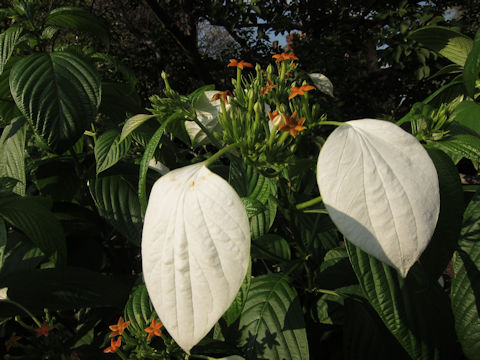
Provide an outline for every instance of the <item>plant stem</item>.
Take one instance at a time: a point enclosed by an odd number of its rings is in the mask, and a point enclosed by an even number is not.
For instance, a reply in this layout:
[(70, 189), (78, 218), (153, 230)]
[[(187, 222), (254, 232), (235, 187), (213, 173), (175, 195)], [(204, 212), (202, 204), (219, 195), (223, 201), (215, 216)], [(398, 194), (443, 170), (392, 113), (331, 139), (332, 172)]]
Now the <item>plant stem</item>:
[(297, 210), (301, 210), (322, 202), (322, 198), (323, 197), (319, 196), (315, 198), (302, 203), (297, 204), (296, 207)]
[(6, 300), (0, 300), (0, 302), (2, 301), (10, 303), (16, 306), (23, 311), (29, 316), (30, 316), (35, 323), (40, 327), (42, 326), (42, 323), (27, 309), (22, 305), (18, 303), (15, 301), (8, 299), (4, 299)]
[(193, 120), (201, 129), (207, 136), (208, 138), (216, 147), (221, 148), (222, 146), (220, 143), (210, 131), (198, 120), (197, 116), (196, 115), (193, 119)]
[(317, 124), (321, 125), (325, 125), (342, 126), (346, 124), (342, 122), (332, 121), (321, 121), (321, 122)]
[(231, 144), (223, 148), (213, 155), (203, 163), (207, 167), (209, 166), (217, 160), (225, 153), (230, 150), (241, 145), (242, 143), (241, 142), (237, 143)]

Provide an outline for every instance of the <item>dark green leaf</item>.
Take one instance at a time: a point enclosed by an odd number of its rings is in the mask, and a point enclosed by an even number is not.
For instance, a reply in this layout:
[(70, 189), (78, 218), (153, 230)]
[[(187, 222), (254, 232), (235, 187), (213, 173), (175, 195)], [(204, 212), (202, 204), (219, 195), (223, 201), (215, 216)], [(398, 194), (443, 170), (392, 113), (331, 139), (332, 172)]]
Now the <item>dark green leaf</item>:
[(150, 326), (152, 318), (157, 316), (151, 302), (145, 285), (141, 284), (135, 287), (134, 287), (128, 299), (124, 309), (124, 315), (125, 321), (131, 321), (131, 325), (127, 328), (129, 332), (133, 334), (137, 333), (146, 334), (144, 329)]
[(14, 50), (20, 39), (20, 36), (23, 30), (21, 27), (12, 26), (0, 35), (0, 74), (3, 73), (5, 66), (13, 53)]
[(6, 225), (3, 219), (0, 218), (0, 274), (3, 267), (5, 257), (7, 241), (7, 232)]
[(4, 283), (8, 289), (8, 297), (18, 302), (32, 311), (41, 311), (46, 307), (52, 310), (71, 309), (87, 307), (103, 307), (110, 306), (122, 309), (129, 293), (130, 285), (124, 281), (116, 278), (80, 268), (66, 267), (67, 268), (37, 269), (10, 274), (4, 279)]
[(61, 225), (52, 212), (44, 204), (43, 198), (21, 197), (15, 194), (0, 194), (0, 216), (13, 226), (20, 230), (37, 246), (48, 256), (52, 256), (55, 261), (60, 264), (64, 263), (66, 259), (66, 245), (63, 230)]
[(115, 129), (111, 129), (113, 130), (109, 130), (100, 136), (96, 141), (94, 150), (96, 161), (96, 171), (97, 175), (101, 172), (113, 166), (125, 156), (130, 148), (131, 142), (129, 138), (127, 141), (120, 142), (120, 137), (121, 135), (119, 131)]
[(451, 297), (452, 307), (455, 319), (455, 325), (458, 337), (463, 350), (466, 356), (470, 360), (480, 360), (480, 246), (480, 192), (477, 192), (470, 202), (464, 214), (463, 223), (460, 240), (454, 263), (454, 271), (455, 275), (451, 284)]
[(463, 95), (464, 91), (464, 86), (463, 81), (455, 80), (443, 86), (427, 97), (423, 102), (431, 105), (435, 107), (439, 106), (443, 103), (447, 103), (453, 100), (459, 96)]
[(472, 49), (468, 55), (465, 65), (464, 69), (463, 74), (464, 81), (467, 94), (472, 98), (474, 98), (476, 81), (477, 81), (480, 70), (480, 30), (478, 30), (475, 36)]
[(20, 117), (13, 120), (11, 124), (4, 128), (3, 132), (0, 138), (0, 177), (8, 177), (18, 180), (18, 182), (13, 189), (14, 192), (20, 195), (25, 195), (26, 184), (25, 163), (25, 151), (26, 129), (25, 122), (23, 117)]
[(10, 88), (9, 79), (11, 68), (13, 64), (12, 59), (11, 59), (0, 76), (0, 115), (1, 119), (0, 126), (5, 126), (11, 122), (15, 118), (21, 115), (10, 92)]
[(472, 101), (463, 101), (456, 107), (452, 115), (454, 118), (455, 123), (474, 131), (480, 137), (480, 105)]
[(472, 48), (473, 44), (472, 40), (468, 37), (458, 32), (446, 27), (436, 26), (427, 26), (414, 31), (409, 36), (410, 38), (419, 42), (434, 51), (440, 54), (455, 63), (463, 67), (468, 55)]
[(461, 227), (464, 208), (463, 193), (459, 175), (455, 166), (446, 154), (436, 149), (426, 148), (436, 168), (439, 180), (440, 196), (440, 213), (434, 233), (430, 242), (420, 258), (423, 268), (433, 281), (437, 280), (445, 270), (452, 257), (456, 247)]
[(33, 54), (25, 57), (14, 64), (10, 74), (10, 86), (13, 97), (19, 109), (30, 123), (34, 130), (53, 151), (60, 153), (71, 147), (96, 118), (97, 110), (100, 100), (100, 82), (97, 72), (89, 65), (76, 56), (69, 53), (54, 52), (46, 54)]
[(89, 186), (90, 192), (100, 215), (121, 234), (132, 243), (140, 246), (142, 229), (143, 225), (142, 221), (141, 210), (136, 190), (136, 183), (138, 167), (133, 165), (127, 167), (122, 165), (111, 169), (111, 170), (89, 180)]
[(250, 220), (250, 218), (259, 214), (266, 210), (265, 206), (259, 201), (258, 200), (247, 197), (242, 197), (241, 199), (246, 211), (248, 217)]
[(458, 352), (453, 320), (448, 297), (440, 287), (436, 281), (432, 281), (418, 262), (410, 270), (407, 276), (404, 280), (397, 271), (364, 252), (347, 241), (347, 248), (351, 263), (366, 297), (386, 326), (413, 359), (424, 360), (449, 359), (455, 358)]
[(268, 199), (265, 205), (266, 209), (262, 212), (254, 216), (249, 219), (250, 223), (250, 228), (252, 239), (256, 239), (262, 236), (268, 232), (273, 224), (276, 215), (277, 207), (275, 200)]
[(233, 302), (227, 310), (222, 316), (228, 326), (232, 325), (240, 316), (244, 308), (251, 282), (251, 270), (252, 264), (249, 260), (249, 265), (243, 282)]
[(301, 359), (308, 360), (309, 356), (308, 345), (302, 309), (296, 292), (281, 275), (271, 274), (257, 277), (252, 280), (243, 312), (240, 317), (239, 327), (241, 334), (238, 344), (243, 347), (246, 358), (256, 360), (260, 359), (279, 360)]
[(373, 309), (366, 305), (358, 301), (347, 299), (345, 302), (345, 310), (344, 342), (345, 360), (383, 360), (387, 359), (396, 360), (409, 360), (411, 359), (405, 351), (396, 340), (388, 331)]
[(90, 34), (94, 37), (101, 39), (108, 47), (109, 43), (109, 37), (108, 30), (102, 22), (95, 16), (84, 9), (73, 7), (60, 7), (62, 8), (57, 8), (51, 11), (46, 20), (46, 24), (55, 26), (71, 30), (80, 31)]
[(427, 143), (432, 146), (445, 152), (452, 160), (455, 164), (463, 157), (471, 160), (475, 162), (480, 162), (480, 138), (469, 134), (460, 134), (456, 135), (450, 136), (440, 141), (432, 142)]
[(140, 105), (141, 101), (137, 93), (130, 88), (129, 85), (119, 83), (107, 82), (102, 82), (102, 97), (99, 112), (109, 117), (116, 124), (123, 122), (125, 120), (129, 113), (136, 113), (142, 111), (142, 109)]
[(277, 262), (282, 262), (287, 261), (291, 259), (291, 253), (290, 248), (288, 243), (285, 239), (278, 235), (274, 234), (266, 234), (252, 242), (252, 254), (254, 258), (258, 258), (272, 261)]

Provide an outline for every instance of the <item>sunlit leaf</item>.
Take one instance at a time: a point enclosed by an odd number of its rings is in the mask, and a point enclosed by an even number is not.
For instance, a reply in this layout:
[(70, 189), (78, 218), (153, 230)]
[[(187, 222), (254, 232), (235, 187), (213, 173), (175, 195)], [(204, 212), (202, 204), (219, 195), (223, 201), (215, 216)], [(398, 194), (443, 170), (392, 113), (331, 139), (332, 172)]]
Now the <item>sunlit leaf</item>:
[(315, 87), (322, 92), (333, 97), (334, 96), (333, 91), (333, 85), (329, 79), (324, 75), (319, 73), (312, 73), (308, 75), (312, 80)]
[(437, 172), (429, 156), (418, 141), (399, 127), (389, 122), (370, 119), (350, 121), (339, 127), (331, 134), (322, 148), (317, 165), (317, 179), (323, 200), (331, 218), (346, 238), (363, 250), (384, 262), (397, 268), (404, 277), (428, 244), (436, 226), (440, 204)]
[(151, 192), (144, 222), (142, 245), (143, 270), (146, 285), (151, 299), (156, 311), (168, 332), (183, 349), (187, 352), (206, 335), (233, 301), (244, 279), (248, 267), (250, 252), (250, 238), (248, 218), (240, 198), (229, 184), (219, 176), (209, 171), (203, 164), (199, 163), (171, 171), (157, 181)]

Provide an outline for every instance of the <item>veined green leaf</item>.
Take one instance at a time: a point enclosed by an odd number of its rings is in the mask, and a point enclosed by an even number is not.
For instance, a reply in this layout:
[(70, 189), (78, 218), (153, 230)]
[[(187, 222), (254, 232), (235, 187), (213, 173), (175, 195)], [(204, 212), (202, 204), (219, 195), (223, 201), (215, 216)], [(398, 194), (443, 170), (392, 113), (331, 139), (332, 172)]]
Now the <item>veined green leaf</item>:
[(140, 245), (142, 228), (142, 219), (139, 201), (135, 190), (136, 186), (138, 166), (127, 166), (119, 163), (117, 166), (101, 174), (97, 177), (92, 177), (89, 181), (89, 186), (90, 192), (100, 215), (106, 219), (108, 223), (112, 226), (128, 240), (135, 245)]
[(13, 189), (14, 192), (20, 195), (25, 195), (26, 184), (25, 165), (25, 140), (26, 132), (25, 121), (23, 117), (20, 117), (13, 120), (11, 124), (4, 128), (2, 135), (0, 138), (0, 177), (9, 177), (18, 180), (18, 182)]
[(51, 53), (29, 55), (16, 62), (10, 72), (10, 88), (15, 102), (22, 113), (30, 123), (34, 130), (53, 151), (60, 153), (71, 147), (95, 119), (101, 96), (100, 82), (97, 72), (89, 65), (70, 53), (55, 52)]
[(473, 131), (480, 137), (480, 105), (472, 101), (463, 101), (457, 106), (453, 112), (454, 122)]
[(466, 90), (466, 93), (472, 98), (474, 98), (475, 92), (475, 85), (479, 75), (480, 69), (480, 30), (478, 30), (475, 36), (472, 49), (468, 55), (463, 72), (463, 76)]
[(459, 80), (453, 80), (440, 88), (426, 98), (423, 103), (431, 105), (435, 107), (439, 106), (443, 103), (447, 103), (453, 100), (464, 93), (464, 85), (463, 81)]
[(146, 328), (150, 325), (152, 318), (157, 316), (151, 302), (145, 284), (140, 284), (133, 289), (128, 299), (124, 309), (124, 315), (125, 321), (131, 321), (130, 326), (126, 329), (131, 333), (137, 333), (146, 334), (144, 330)]
[(94, 150), (96, 161), (96, 173), (98, 174), (103, 171), (113, 166), (125, 156), (130, 148), (131, 143), (132, 142), (128, 140), (120, 143), (120, 132), (115, 129), (111, 129), (113, 130), (109, 130), (100, 136), (96, 141)]
[(266, 234), (254, 240), (252, 246), (252, 255), (256, 258), (264, 259), (277, 262), (281, 262), (290, 260), (291, 256), (290, 248), (288, 243), (285, 239), (278, 235), (274, 234)]
[(427, 47), (445, 57), (451, 61), (461, 66), (464, 66), (468, 55), (473, 47), (473, 41), (468, 37), (458, 32), (446, 27), (436, 26), (430, 26), (421, 28), (410, 33), (409, 37), (421, 43)]
[(451, 310), (448, 297), (436, 282), (431, 280), (418, 263), (414, 265), (405, 279), (392, 268), (364, 252), (359, 248), (347, 241), (347, 248), (350, 260), (365, 295), (386, 326), (408, 353), (412, 359), (423, 360), (435, 360), (455, 358), (458, 349)]
[(6, 225), (3, 219), (0, 218), (0, 274), (3, 267), (5, 256), (7, 241), (7, 232)]
[(255, 359), (287, 360), (296, 359), (309, 360), (308, 345), (302, 309), (295, 289), (291, 287), (283, 276), (277, 274), (261, 275), (252, 279), (244, 309), (240, 317), (239, 327), (240, 333), (239, 344), (243, 349), (247, 359)]
[(0, 74), (3, 73), (6, 64), (10, 58), (16, 46), (19, 42), (21, 33), (24, 30), (20, 27), (12, 26), (0, 35)]
[(433, 162), (436, 168), (439, 180), (440, 198), (440, 213), (434, 233), (431, 240), (419, 260), (425, 271), (430, 277), (432, 281), (437, 280), (445, 270), (452, 257), (455, 250), (460, 232), (464, 208), (463, 191), (457, 169), (447, 155), (439, 150), (427, 147), (427, 151)]
[(230, 306), (227, 310), (222, 316), (228, 326), (232, 325), (239, 317), (243, 310), (247, 297), (250, 286), (251, 280), (251, 269), (252, 263), (250, 258), (248, 269), (242, 284), (234, 300)]
[(137, 114), (126, 121), (122, 129), (120, 140), (121, 143), (131, 132), (132, 132), (147, 121), (148, 120), (156, 117), (156, 115), (146, 114)]
[(0, 76), (0, 126), (5, 126), (9, 124), (13, 119), (21, 115), (21, 114), (14, 101), (11, 95), (10, 90), (9, 77), (14, 58), (5, 67), (3, 72)]
[(0, 215), (9, 223), (21, 231), (37, 246), (48, 256), (50, 256), (59, 264), (63, 264), (66, 260), (66, 247), (64, 235), (62, 227), (53, 214), (42, 202), (40, 198), (26, 197), (21, 197), (15, 194), (0, 194)]
[(452, 160), (455, 164), (463, 157), (464, 157), (478, 163), (480, 160), (480, 138), (469, 134), (460, 134), (456, 135), (450, 136), (440, 141), (431, 141), (427, 143), (432, 146), (445, 152)]
[(109, 44), (109, 35), (108, 30), (104, 24), (94, 15), (82, 8), (70, 7), (60, 7), (51, 11), (46, 20), (46, 24), (55, 26), (71, 30), (80, 31), (90, 34), (94, 37), (102, 40), (107, 47)]
[(477, 192), (471, 200), (464, 214), (463, 223), (459, 245), (454, 262), (454, 271), (455, 275), (451, 284), (451, 304), (455, 319), (455, 325), (458, 338), (466, 357), (470, 360), (476, 360), (480, 359), (480, 343), (478, 340), (480, 336), (480, 310), (479, 306), (480, 292), (480, 192)]

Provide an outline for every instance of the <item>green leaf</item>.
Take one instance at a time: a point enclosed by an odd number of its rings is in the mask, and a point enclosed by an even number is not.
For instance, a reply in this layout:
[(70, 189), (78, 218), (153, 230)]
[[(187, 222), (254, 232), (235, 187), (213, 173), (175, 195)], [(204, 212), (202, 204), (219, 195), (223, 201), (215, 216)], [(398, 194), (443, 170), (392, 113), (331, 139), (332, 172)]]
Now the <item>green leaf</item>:
[(398, 272), (346, 241), (349, 257), (360, 284), (365, 295), (388, 329), (413, 359), (424, 360), (450, 359), (455, 357), (458, 350), (452, 315), (448, 297), (440, 287), (436, 281), (431, 281), (418, 262), (410, 270), (406, 278), (402, 278)]
[(102, 307), (113, 307), (122, 308), (129, 294), (130, 285), (123, 280), (81, 268), (65, 267), (66, 268), (36, 269), (11, 274), (4, 279), (4, 283), (8, 289), (8, 297), (18, 302), (32, 311), (42, 311), (45, 307), (52, 310), (75, 309), (89, 307), (95, 308)]
[(136, 129), (143, 124), (148, 120), (153, 118), (157, 116), (156, 115), (144, 114), (137, 114), (126, 121), (122, 129), (120, 140), (121, 143), (129, 134), (130, 134)]
[(21, 114), (14, 101), (11, 95), (10, 90), (9, 78), (11, 69), (13, 63), (12, 59), (8, 63), (0, 77), (0, 115), (1, 119), (0, 126), (5, 126), (11, 122), (15, 118), (21, 115)]
[(4, 128), (3, 132), (0, 138), (0, 177), (8, 177), (18, 180), (18, 182), (13, 189), (14, 192), (20, 195), (25, 195), (26, 185), (25, 162), (25, 151), (26, 129), (25, 122), (23, 117), (20, 117), (13, 120), (11, 124)]
[(475, 162), (480, 162), (480, 138), (469, 134), (460, 134), (451, 136), (436, 142), (431, 141), (427, 143), (432, 146), (445, 152), (452, 160), (455, 164), (463, 157), (471, 160)]
[(480, 359), (480, 309), (479, 305), (480, 293), (480, 194), (478, 190), (468, 205), (463, 218), (463, 225), (459, 245), (454, 262), (454, 271), (455, 275), (451, 284), (451, 298), (452, 308), (455, 319), (455, 325), (459, 341), (466, 356), (470, 360), (476, 360)]
[(344, 348), (345, 360), (372, 360), (376, 359), (381, 360), (385, 359), (400, 360), (407, 360), (411, 359), (405, 351), (396, 340), (388, 331), (372, 308), (358, 301), (347, 299), (345, 302), (345, 315), (344, 338)]
[(250, 224), (250, 228), (252, 239), (253, 240), (257, 239), (267, 233), (270, 229), (274, 222), (277, 210), (277, 204), (275, 200), (270, 199), (265, 203), (266, 209), (262, 212), (253, 216), (249, 219)]
[(140, 164), (140, 169), (138, 187), (138, 197), (140, 202), (142, 218), (145, 213), (147, 205), (146, 179), (149, 163), (153, 156), (158, 146), (166, 128), (170, 122), (175, 117), (170, 117), (157, 129), (149, 141), (146, 148)]
[(22, 27), (12, 26), (0, 35), (0, 74), (2, 73), (15, 48), (19, 44), (20, 36), (23, 30)]
[(463, 81), (458, 80), (454, 80), (449, 83), (443, 86), (427, 97), (422, 103), (433, 105), (431, 106), (438, 107), (443, 103), (447, 103), (453, 100), (464, 93), (464, 85)]
[(259, 201), (258, 200), (247, 197), (242, 197), (241, 199), (247, 213), (248, 218), (250, 218), (257, 215), (261, 213), (266, 209), (264, 205)]
[(109, 117), (114, 123), (118, 123), (122, 122), (127, 118), (129, 113), (135, 113), (143, 110), (140, 105), (141, 101), (137, 93), (126, 84), (110, 82), (102, 82), (102, 97), (99, 112)]
[(421, 43), (427, 47), (445, 57), (451, 61), (461, 66), (465, 64), (467, 57), (473, 46), (473, 41), (468, 37), (458, 32), (446, 27), (436, 26), (427, 26), (414, 31), (409, 36), (410, 38)]
[(7, 232), (6, 225), (3, 219), (0, 218), (0, 274), (4, 263), (6, 250), (7, 242)]
[(145, 284), (140, 284), (132, 289), (132, 291), (128, 299), (124, 309), (124, 315), (125, 321), (131, 321), (131, 323), (127, 329), (131, 334), (139, 333), (146, 336), (144, 329), (150, 326), (152, 318), (157, 316), (149, 297)]
[(63, 230), (61, 225), (52, 212), (45, 206), (42, 198), (26, 197), (21, 197), (15, 194), (0, 194), (0, 216), (13, 226), (17, 228), (21, 231), (37, 246), (48, 256), (51, 256), (57, 264), (63, 264), (66, 260), (66, 245)]
[(84, 9), (73, 7), (60, 7), (62, 8), (57, 8), (51, 11), (46, 20), (46, 25), (51, 25), (66, 29), (84, 32), (89, 34), (96, 38), (100, 38), (108, 48), (109, 42), (109, 35), (107, 27), (95, 16)]
[(463, 193), (462, 187), (457, 169), (447, 155), (439, 150), (427, 147), (427, 151), (433, 162), (437, 171), (439, 180), (440, 198), (440, 213), (434, 233), (428, 245), (422, 254), (419, 260), (425, 271), (430, 277), (432, 281), (437, 280), (445, 270), (454, 253), (460, 232), (464, 208)]
[(53, 152), (62, 153), (71, 147), (96, 118), (97, 110), (101, 96), (100, 82), (97, 72), (89, 65), (70, 53), (53, 52), (46, 54), (33, 54), (25, 57), (14, 64), (10, 74), (10, 88), (15, 102), (22, 113), (30, 123), (35, 131)]
[(475, 86), (480, 70), (480, 30), (478, 30), (475, 36), (473, 44), (473, 48), (468, 55), (463, 72), (463, 76), (466, 90), (466, 93), (472, 98), (474, 98), (475, 92)]
[(457, 106), (453, 112), (452, 117), (454, 118), (454, 122), (462, 126), (474, 131), (480, 137), (480, 105), (472, 101), (463, 101)]
[(276, 262), (280, 262), (287, 261), (291, 259), (291, 253), (289, 245), (287, 241), (282, 237), (278, 235), (274, 234), (266, 234), (252, 242), (252, 256), (255, 258), (268, 260)]
[(252, 263), (250, 259), (246, 275), (244, 280), (232, 304), (222, 316), (228, 326), (232, 325), (240, 316), (244, 308), (245, 302), (246, 304), (247, 297), (251, 282), (251, 271)]
[(135, 245), (140, 245), (143, 226), (140, 205), (137, 195), (136, 188), (136, 184), (138, 167), (133, 165), (129, 166), (119, 164), (110, 171), (102, 173), (98, 177), (94, 177), (89, 180), (89, 186), (90, 192), (99, 213), (112, 226), (129, 241)]
[(254, 278), (251, 282), (244, 309), (240, 317), (239, 326), (240, 333), (239, 344), (243, 349), (247, 359), (262, 359), (283, 360), (298, 359), (309, 360), (308, 345), (302, 309), (296, 291), (288, 283), (285, 277), (277, 274), (269, 274)]
[(96, 161), (96, 173), (98, 174), (103, 171), (113, 166), (125, 156), (128, 152), (130, 148), (131, 141), (120, 142), (120, 132), (115, 129), (111, 129), (113, 130), (109, 130), (103, 134), (97, 139), (94, 150)]

